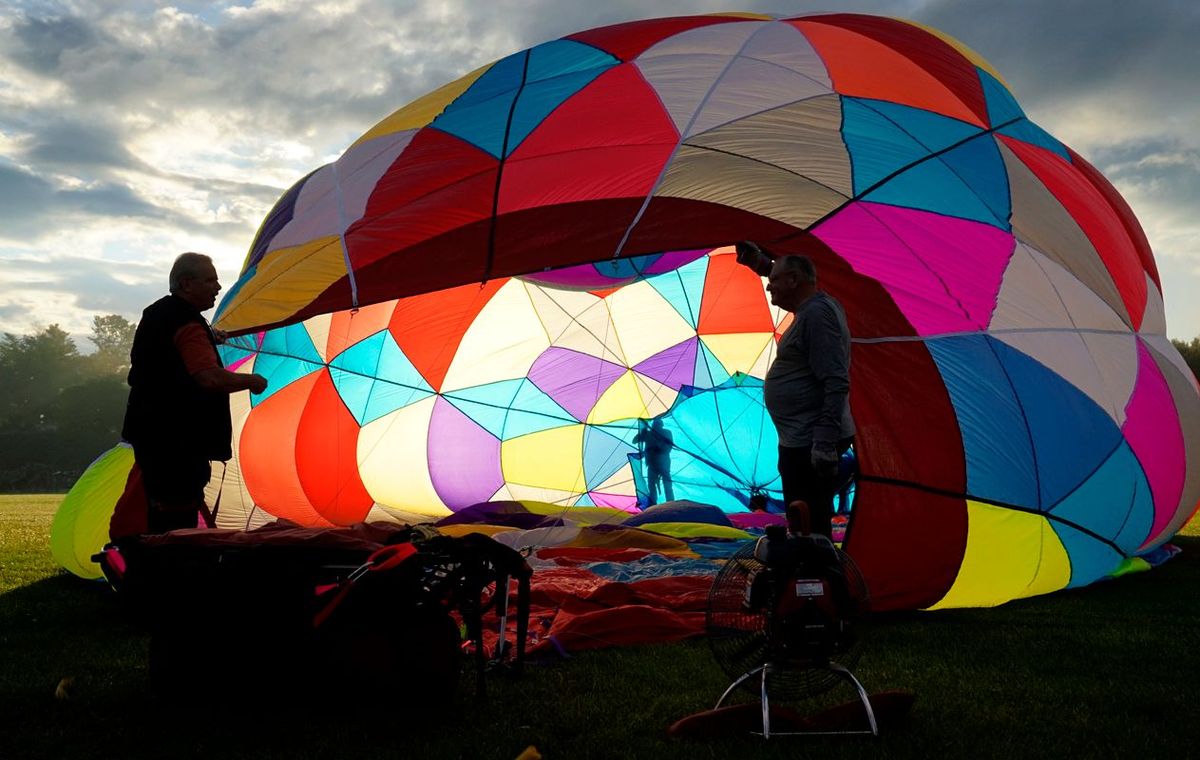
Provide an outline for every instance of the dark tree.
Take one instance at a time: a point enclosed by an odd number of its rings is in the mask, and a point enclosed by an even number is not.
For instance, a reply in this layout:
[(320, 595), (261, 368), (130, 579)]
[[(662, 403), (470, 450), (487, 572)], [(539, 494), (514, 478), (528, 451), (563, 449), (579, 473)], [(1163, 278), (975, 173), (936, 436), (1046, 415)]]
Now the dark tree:
[(81, 381), (84, 375), (83, 363), (73, 340), (55, 323), (30, 336), (20, 336), (7, 333), (0, 340), (0, 422), (25, 426), (36, 424), (47, 406), (66, 388)]
[(118, 441), (128, 391), (124, 378), (134, 326), (117, 314), (94, 319), (92, 337), (98, 348), (96, 355), (81, 356), (69, 335), (55, 324), (27, 337), (5, 333), (0, 339), (0, 452), (0, 491), (65, 490), (95, 457)]
[(1192, 339), (1189, 343), (1181, 340), (1172, 339), (1172, 343), (1180, 353), (1193, 373), (1200, 381), (1200, 337)]

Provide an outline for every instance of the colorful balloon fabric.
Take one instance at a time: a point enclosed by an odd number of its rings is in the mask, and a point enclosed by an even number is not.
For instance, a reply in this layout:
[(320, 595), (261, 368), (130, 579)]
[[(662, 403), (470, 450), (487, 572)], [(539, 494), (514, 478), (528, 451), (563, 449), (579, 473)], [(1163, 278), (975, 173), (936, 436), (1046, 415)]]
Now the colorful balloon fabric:
[(775, 461), (777, 438), (762, 403), (762, 380), (786, 314), (769, 306), (761, 279), (736, 263), (733, 251), (719, 248), (708, 255), (688, 254), (677, 268), (604, 291), (564, 289), (517, 278), (504, 278), (320, 317), (231, 342), (222, 351), (229, 367), (249, 366), (268, 377), (268, 392), (252, 397), (236, 436), (240, 470), (251, 499), (276, 515), (306, 524), (349, 524), (366, 518), (372, 508), (435, 516), (490, 500), (529, 499), (569, 506), (597, 506), (632, 511), (645, 504), (647, 420), (660, 418), (673, 436), (669, 477), (674, 497), (741, 510), (752, 490), (781, 497)]
[(132, 448), (128, 444), (120, 443), (102, 454), (93, 461), (68, 492), (56, 513), (51, 526), (50, 545), (52, 555), (58, 564), (79, 577), (94, 579), (102, 577), (99, 565), (91, 560), (92, 556), (100, 551), (108, 541), (110, 521), (115, 503), (124, 490), (134, 459)]
[(220, 308), (218, 326), (244, 335), (225, 359), (270, 377), (270, 390), (239, 415), (237, 450), (246, 491), (262, 510), (307, 524), (346, 523), (393, 510), (441, 515), (479, 501), (525, 499), (635, 511), (647, 502), (645, 422), (659, 417), (674, 439), (669, 471), (676, 497), (738, 510), (753, 489), (777, 496), (773, 430), (761, 407), (761, 381), (788, 318), (767, 305), (761, 280), (735, 265), (728, 245), (749, 238), (778, 253), (806, 253), (818, 264), (821, 285), (845, 305), (853, 334), (852, 395), (860, 476), (845, 547), (860, 563), (879, 608), (984, 605), (1091, 583), (1168, 540), (1193, 514), (1200, 490), (1200, 398), (1194, 378), (1166, 337), (1160, 281), (1148, 243), (1129, 207), (1095, 168), (1027, 118), (999, 74), (976, 54), (941, 33), (900, 20), (843, 13), (786, 18), (728, 14), (648, 20), (581, 32), (504, 58), (413, 102), (369, 130), (338, 161), (312, 172), (284, 195), (258, 232), (240, 278)]

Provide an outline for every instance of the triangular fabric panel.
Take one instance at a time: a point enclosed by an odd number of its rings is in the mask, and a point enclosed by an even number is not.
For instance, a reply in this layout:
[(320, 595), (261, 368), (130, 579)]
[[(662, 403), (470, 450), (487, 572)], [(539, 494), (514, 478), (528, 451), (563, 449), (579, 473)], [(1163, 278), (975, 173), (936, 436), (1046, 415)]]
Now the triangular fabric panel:
[(1049, 511), (1053, 517), (1084, 528), (1118, 545), (1124, 554), (1131, 556), (1136, 553), (1148, 534), (1154, 517), (1154, 506), (1149, 487), (1141, 466), (1127, 443), (1122, 440), (1116, 450), (1088, 479)]
[(264, 393), (251, 395), (251, 405), (257, 406), (267, 399), (293, 382), (325, 366), (302, 323), (267, 331), (264, 336), (255, 361), (255, 372), (267, 378), (268, 386)]
[(702, 334), (773, 332), (774, 325), (762, 286), (761, 278), (746, 267), (739, 265), (733, 255), (710, 256), (697, 330)]
[[(920, 71), (930, 77), (967, 108), (971, 116), (968, 120), (980, 120), (987, 114), (984, 97), (976, 72), (975, 56), (929, 28), (901, 19), (881, 17), (862, 14), (817, 14), (810, 18), (814, 21), (850, 30), (883, 45), (917, 65)], [(877, 53), (869, 47), (864, 53), (867, 58)]]
[(609, 434), (597, 426), (588, 426), (584, 434), (584, 471), (589, 490), (597, 489), (602, 485), (615, 473), (629, 463), (628, 455), (636, 451), (635, 447), (624, 441)]
[(436, 390), (440, 388), (463, 336), (479, 313), (503, 284), (504, 280), (493, 280), (483, 284), (470, 284), (434, 293), (410, 297), (396, 302), (388, 327), (393, 338), (430, 386)]
[(708, 347), (701, 341), (696, 356), (695, 381), (696, 388), (710, 388), (718, 386), (728, 380), (731, 374), (716, 357)]
[(1117, 313), (1126, 324), (1132, 323), (1110, 272), (1080, 225), (1062, 203), (1024, 163), (1003, 142), (999, 148), (1005, 162), (1011, 190), (1012, 206), (1012, 229), (1015, 236), (1055, 261), (1095, 293)]
[(841, 130), (843, 117), (840, 97), (830, 94), (810, 98), (800, 102), (772, 109), (746, 117), (687, 139), (686, 145), (746, 157), (811, 180), (847, 198), (853, 194), (849, 155)]
[(1024, 117), (1024, 112), (1006, 87), (988, 72), (980, 68), (976, 68), (981, 83), (987, 104), (989, 124), (994, 128), (1010, 121)]
[(1104, 410), (1081, 391), (1037, 361), (1003, 343), (989, 338), (1009, 380), (1016, 392), (1024, 416), (1029, 427), (1031, 441), (1036, 454), (1040, 497), (1038, 504), (1046, 508), (1056, 503), (1085, 479), (1106, 459), (1120, 440), (1120, 430)]
[(980, 133), (981, 127), (922, 110), (884, 101), (843, 98), (843, 134), (854, 161), (855, 194), (861, 193), (893, 173)]
[(502, 157), (510, 113), (518, 91), (524, 79), (528, 50), (500, 59), (430, 123), (432, 127), (458, 137), (497, 158)]
[(968, 541), (961, 568), (949, 592), (933, 608), (968, 606), (993, 606), (1009, 600), (1052, 592), (1065, 587), (1070, 579), (1070, 566), (1067, 553), (1043, 516), (968, 500)]
[(1144, 346), (1139, 345), (1139, 362), (1137, 382), (1127, 408), (1127, 419), (1123, 428), (1123, 432), (1147, 476), (1153, 497), (1155, 515), (1151, 531), (1145, 542), (1150, 543), (1165, 529), (1175, 515), (1182, 491), (1186, 466), (1184, 443), (1177, 410), (1170, 389), (1152, 356)]
[(528, 374), (529, 379), (579, 421), (586, 420), (596, 402), (618, 378), (626, 372), (626, 367), (608, 362), (595, 356), (553, 346), (543, 352), (534, 363)]
[(1014, 245), (1011, 235), (992, 226), (913, 210), (861, 202), (850, 205), (815, 229), (814, 234), (853, 267), (856, 272), (878, 280), (885, 287), (907, 319), (921, 335), (977, 330), (986, 326), (995, 305), (995, 298)]
[(443, 394), (445, 399), (498, 439), (505, 440), (576, 422), (573, 417), (550, 397), (526, 379), (515, 379), (470, 388), (466, 388)]
[(353, 345), (330, 362), (331, 376), (341, 398), (361, 426), (403, 407), (432, 395), (433, 390), (399, 348), (388, 332), (382, 331), (373, 336)]
[(1007, 230), (1009, 214), (1005, 168), (992, 137), (984, 136), (968, 141), (934, 159), (915, 164), (862, 197), (868, 201), (918, 209), (985, 223)]
[(961, 432), (967, 468), (967, 493), (973, 497), (1015, 505), (1034, 506), (1038, 504), (1037, 471), (1028, 428), (1021, 408), (1003, 368), (986, 336), (970, 335), (928, 340), (926, 344), (937, 365), (953, 404)]
[(1068, 588), (1076, 588), (1085, 586), (1107, 576), (1115, 570), (1125, 557), (1107, 544), (1075, 528), (1052, 519), (1050, 524), (1066, 549), (1071, 563), (1071, 577)]
[(666, 349), (636, 365), (633, 369), (638, 373), (677, 390), (686, 385), (694, 385), (696, 355), (698, 342), (696, 338), (691, 338), (683, 342)]
[(1172, 520), (1160, 533), (1159, 542), (1178, 531), (1196, 512), (1197, 504), (1189, 494), (1196, 494), (1200, 486), (1200, 398), (1195, 377), (1165, 336), (1152, 336), (1141, 339), (1154, 359), (1172, 394), (1182, 430), (1185, 449), (1186, 469), (1181, 501)]
[(1063, 145), (1044, 130), (1026, 118), (997, 130), (999, 134), (1015, 138), (1024, 142), (1044, 148), (1058, 154), (1067, 161), (1071, 160), (1070, 154)]
[(695, 330), (698, 326), (702, 295), (709, 261), (709, 257), (705, 257), (671, 272), (667, 272), (650, 278), (646, 282), (658, 292)]
[(1125, 312), (1133, 317), (1132, 326), (1139, 327), (1146, 300), (1146, 277), (1137, 250), (1121, 217), (1108, 203), (1103, 193), (1093, 185), (1089, 177), (1060, 156), (1043, 148), (1007, 138), (999, 137), (1053, 194), (1077, 223), (1094, 247), (1113, 280), (1125, 306)]
[(820, 17), (789, 21), (802, 31), (825, 62), (835, 90), (844, 95), (876, 99), (886, 99), (981, 125), (983, 120), (958, 96), (926, 70), (905, 55), (860, 33), (822, 22)]

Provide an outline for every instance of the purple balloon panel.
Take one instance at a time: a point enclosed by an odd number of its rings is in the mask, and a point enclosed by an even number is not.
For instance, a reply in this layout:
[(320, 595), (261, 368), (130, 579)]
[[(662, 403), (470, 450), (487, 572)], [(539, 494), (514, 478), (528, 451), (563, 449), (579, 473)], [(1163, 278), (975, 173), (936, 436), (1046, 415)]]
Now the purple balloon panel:
[(479, 426), (450, 403), (438, 396), (431, 418), (428, 441), (429, 474), (433, 485), (442, 501), (453, 510), (489, 500), (504, 483), (500, 459), (501, 441)]

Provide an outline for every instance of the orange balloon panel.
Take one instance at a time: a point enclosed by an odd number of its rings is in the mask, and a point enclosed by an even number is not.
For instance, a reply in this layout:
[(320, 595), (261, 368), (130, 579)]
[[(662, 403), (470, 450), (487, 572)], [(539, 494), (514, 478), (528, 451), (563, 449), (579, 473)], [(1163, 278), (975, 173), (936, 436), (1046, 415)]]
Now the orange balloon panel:
[(247, 489), (257, 504), (271, 504), (272, 514), (306, 525), (350, 524), (361, 521), (374, 503), (358, 475), (357, 451), (358, 425), (338, 396), (327, 370), (322, 369), (294, 382), (263, 400), (248, 417), (240, 438), (239, 457)]
[(761, 333), (772, 333), (775, 328), (759, 276), (745, 267), (737, 264), (735, 254), (723, 254), (710, 257), (699, 318), (698, 332), (702, 334)]
[(359, 430), (358, 424), (341, 399), (327, 370), (321, 370), (302, 412), (297, 431), (295, 457), (301, 485), (311, 502), (325, 518), (336, 524), (345, 525), (363, 521), (374, 502), (358, 474), (357, 445)]
[(298, 425), (304, 406), (317, 379), (317, 373), (312, 373), (279, 390), (255, 406), (247, 418), (240, 437), (238, 449), (239, 462), (246, 487), (255, 503), (271, 505), (271, 514), (305, 525), (324, 526), (333, 524), (321, 515), (309, 501), (299, 478), (295, 456)]

